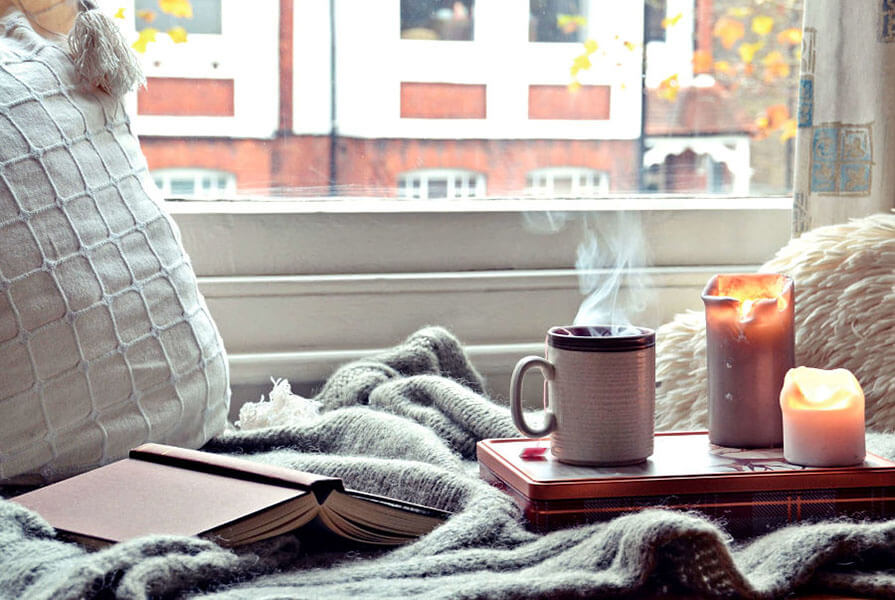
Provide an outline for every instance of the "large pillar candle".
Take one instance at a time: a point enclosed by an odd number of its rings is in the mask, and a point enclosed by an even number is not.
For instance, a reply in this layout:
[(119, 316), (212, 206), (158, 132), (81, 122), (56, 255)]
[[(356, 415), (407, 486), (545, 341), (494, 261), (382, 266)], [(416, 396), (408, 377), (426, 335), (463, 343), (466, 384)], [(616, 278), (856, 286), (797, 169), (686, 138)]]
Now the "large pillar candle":
[(862, 463), (865, 458), (865, 434), (864, 395), (861, 387), (855, 376), (847, 369), (824, 370), (805, 367), (799, 367), (789, 371), (786, 375), (780, 398), (783, 420), (783, 439), (784, 457), (788, 462), (805, 466), (848, 466)]
[(791, 278), (780, 274), (731, 274), (714, 276), (701, 294), (705, 305), (707, 340), (708, 398), (709, 439), (712, 443), (723, 446), (748, 448), (780, 446), (783, 442), (782, 419), (779, 397), (786, 372), (794, 366), (794, 286)]

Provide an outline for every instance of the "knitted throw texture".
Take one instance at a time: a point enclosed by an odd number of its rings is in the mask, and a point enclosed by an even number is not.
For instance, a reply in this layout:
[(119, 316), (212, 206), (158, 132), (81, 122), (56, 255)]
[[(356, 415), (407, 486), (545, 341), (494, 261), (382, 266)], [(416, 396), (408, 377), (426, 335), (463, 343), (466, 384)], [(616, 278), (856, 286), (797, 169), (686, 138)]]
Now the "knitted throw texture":
[[(650, 509), (602, 523), (537, 536), (523, 528), (519, 511), (509, 497), (479, 480), (473, 452), (476, 439), (517, 436), (507, 410), (482, 396), (482, 380), (470, 364), (457, 340), (441, 328), (426, 328), (377, 358), (346, 365), (334, 374), (316, 398), (322, 405), (320, 416), (303, 423), (249, 431), (230, 431), (211, 441), (205, 449), (344, 478), (348, 486), (441, 507), (456, 513), (443, 525), (413, 544), (380, 553), (344, 552), (308, 553), (307, 542), (289, 534), (231, 552), (199, 539), (158, 536), (129, 541), (92, 554), (58, 539), (40, 516), (0, 499), (0, 595), (4, 598), (290, 598), (537, 598), (602, 597), (632, 592), (671, 590), (690, 597), (775, 598), (806, 589), (866, 594), (875, 597), (895, 597), (895, 521), (876, 523), (831, 522), (785, 528), (744, 544), (733, 543), (719, 527), (695, 514)], [(870, 436), (875, 449), (892, 457), (895, 446), (891, 435)]]

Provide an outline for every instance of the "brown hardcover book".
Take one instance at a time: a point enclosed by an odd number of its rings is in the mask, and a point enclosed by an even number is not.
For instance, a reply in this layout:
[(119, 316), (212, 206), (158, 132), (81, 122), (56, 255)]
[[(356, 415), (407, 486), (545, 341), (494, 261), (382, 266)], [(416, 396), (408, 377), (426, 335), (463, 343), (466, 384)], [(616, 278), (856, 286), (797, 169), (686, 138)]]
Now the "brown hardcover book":
[(757, 535), (790, 522), (847, 516), (864, 519), (880, 519), (895, 516), (895, 462), (868, 453), (862, 465), (844, 468), (815, 468), (793, 465), (784, 460), (781, 448), (759, 449), (737, 449), (711, 445), (705, 432), (657, 433), (654, 453), (645, 463), (624, 467), (583, 467), (560, 463), (550, 453), (548, 439), (495, 439), (479, 442), (477, 452), (481, 477), (511, 495), (522, 509), (533, 530), (546, 531), (610, 518), (649, 507), (698, 511), (724, 524), (732, 536), (743, 537)]
[(16, 497), (12, 500), (40, 514), (63, 536), (95, 548), (149, 534), (165, 534), (202, 536), (229, 547), (257, 541), (300, 528), (312, 522), (344, 538), (365, 544), (396, 545), (410, 541), (434, 528), (450, 515), (446, 512), (380, 496), (345, 489), (341, 480), (217, 454), (149, 443), (132, 450), (127, 458)]

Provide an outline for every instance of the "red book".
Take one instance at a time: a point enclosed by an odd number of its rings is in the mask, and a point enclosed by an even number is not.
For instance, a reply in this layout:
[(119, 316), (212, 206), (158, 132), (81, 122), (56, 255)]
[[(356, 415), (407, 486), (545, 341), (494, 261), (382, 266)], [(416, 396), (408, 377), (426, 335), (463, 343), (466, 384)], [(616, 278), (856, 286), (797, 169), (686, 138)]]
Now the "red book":
[(411, 541), (442, 523), (448, 514), (442, 511), (380, 496), (345, 489), (341, 480), (233, 457), (157, 444), (145, 444), (131, 451), (127, 458), (11, 499), (40, 514), (63, 536), (94, 548), (149, 534), (195, 535), (211, 539), (224, 546), (237, 546), (296, 530), (312, 524), (316, 534), (325, 531), (363, 544), (396, 545)]
[(649, 507), (698, 511), (723, 524), (732, 535), (742, 537), (757, 535), (791, 522), (847, 516), (864, 519), (880, 519), (895, 516), (895, 462), (869, 453), (862, 465), (842, 468), (802, 467), (785, 462), (781, 448), (757, 449), (737, 449), (710, 445), (707, 433), (657, 433), (654, 453), (644, 464), (622, 467), (587, 467), (564, 464), (554, 459), (549, 449), (549, 439), (490, 439), (478, 443), (477, 454), (482, 478), (511, 495), (522, 509), (533, 530), (546, 531), (601, 520)]

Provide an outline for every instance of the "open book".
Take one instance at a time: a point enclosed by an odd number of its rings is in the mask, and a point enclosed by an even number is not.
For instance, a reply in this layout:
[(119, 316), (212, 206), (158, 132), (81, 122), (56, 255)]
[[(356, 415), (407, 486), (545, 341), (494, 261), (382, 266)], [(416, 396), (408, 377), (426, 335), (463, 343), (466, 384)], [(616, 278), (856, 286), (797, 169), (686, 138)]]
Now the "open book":
[(150, 443), (132, 450), (128, 458), (16, 497), (12, 500), (40, 514), (63, 536), (94, 548), (149, 534), (198, 535), (229, 547), (250, 543), (297, 529), (314, 521), (339, 536), (362, 543), (380, 545), (398, 545), (412, 540), (438, 526), (450, 515), (446, 512), (380, 496), (345, 489), (341, 479), (321, 476), (229, 456)]

